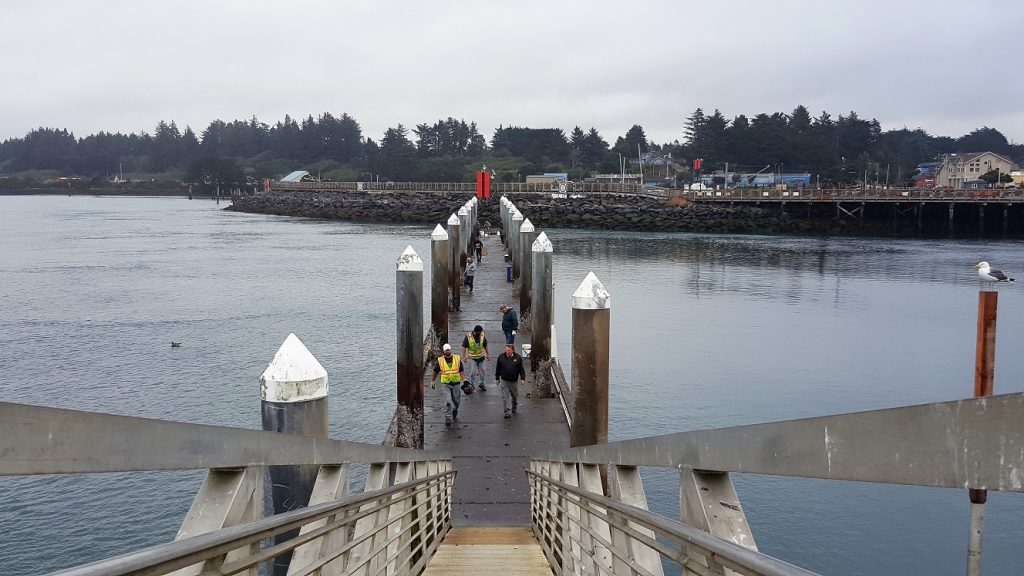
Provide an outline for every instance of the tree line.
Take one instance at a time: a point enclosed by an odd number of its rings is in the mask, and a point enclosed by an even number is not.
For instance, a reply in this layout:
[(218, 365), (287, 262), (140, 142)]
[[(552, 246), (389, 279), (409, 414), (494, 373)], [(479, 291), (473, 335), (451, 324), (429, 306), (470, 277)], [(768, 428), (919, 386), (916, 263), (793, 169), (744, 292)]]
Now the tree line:
[(522, 181), (528, 173), (567, 172), (574, 180), (601, 173), (636, 172), (636, 167), (624, 163), (648, 151), (673, 159), (669, 178), (690, 181), (693, 158), (702, 158), (704, 172), (729, 166), (731, 172), (783, 171), (808, 173), (824, 184), (851, 184), (863, 179), (887, 180), (894, 185), (905, 184), (919, 162), (935, 160), (940, 153), (990, 151), (1006, 155), (1018, 162), (1024, 161), (1024, 145), (1010, 143), (996, 128), (982, 127), (960, 137), (933, 136), (920, 128), (883, 131), (878, 121), (862, 119), (855, 111), (833, 117), (826, 111), (814, 118), (804, 105), (791, 111), (728, 118), (717, 109), (709, 114), (698, 108), (681, 124), (681, 140), (659, 144), (649, 140), (642, 126), (635, 125), (611, 143), (595, 128), (574, 127), (567, 135), (562, 129), (499, 126), (487, 141), (475, 123), (451, 117), (409, 128), (400, 124), (386, 130), (378, 141), (365, 135), (359, 123), (346, 113), (336, 116), (327, 112), (298, 121), (288, 116), (271, 126), (254, 117), (230, 122), (215, 119), (199, 135), (187, 126), (182, 131), (174, 121), (159, 121), (152, 133), (99, 133), (80, 138), (65, 129), (40, 128), (0, 143), (0, 174), (14, 174), (40, 170), (104, 181), (124, 172), (207, 184), (250, 181), (276, 177), (302, 168), (321, 178), (331, 180), (470, 181), (483, 163), (495, 171), (500, 181)]

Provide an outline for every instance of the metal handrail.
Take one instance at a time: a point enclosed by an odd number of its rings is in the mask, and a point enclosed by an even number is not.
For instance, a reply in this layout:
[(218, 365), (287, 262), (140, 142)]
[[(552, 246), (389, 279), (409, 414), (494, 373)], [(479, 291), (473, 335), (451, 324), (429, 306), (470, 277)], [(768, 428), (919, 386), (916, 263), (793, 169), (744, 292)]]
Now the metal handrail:
[(575, 448), (543, 455), (544, 460), (589, 464), (607, 464), (701, 470), (957, 488), (969, 487), (989, 490), (1024, 491), (1024, 432), (1019, 423), (1024, 420), (1024, 392), (987, 397), (778, 422), (670, 434)]
[(317, 465), (353, 462), (407, 462), (451, 458), (448, 453), (397, 448), (365, 443), (297, 436), (264, 431), (177, 422), (0, 402), (0, 475), (20, 475), (226, 468), (272, 465)]
[[(532, 503), (535, 509), (556, 514), (541, 514), (542, 532), (553, 537), (550, 542), (540, 539), (552, 566), (566, 562), (566, 558), (554, 555), (556, 543), (563, 554), (567, 550), (581, 555), (573, 560), (580, 563), (586, 553), (588, 563), (596, 563), (602, 572), (615, 573), (610, 565), (602, 566), (597, 552), (582, 538), (572, 536), (577, 529), (621, 562), (630, 563), (633, 555), (622, 545), (617, 545), (593, 528), (590, 521), (583, 521), (583, 517), (596, 517), (631, 540), (655, 551), (664, 558), (693, 570), (694, 554), (742, 574), (764, 576), (810, 576), (814, 573), (761, 553), (713, 536), (709, 533), (599, 494), (555, 480), (528, 469), (527, 473), (531, 481), (531, 498), (541, 500)], [(631, 523), (652, 531), (657, 537), (674, 544), (674, 548), (635, 528)], [(568, 512), (571, 505), (581, 508), (580, 520)], [(648, 573), (643, 566), (633, 564), (629, 568), (642, 573)]]
[(1024, 202), (1024, 190), (1016, 189), (937, 189), (868, 187), (864, 188), (834, 189), (802, 188), (773, 189), (769, 188), (742, 188), (691, 190), (679, 190), (677, 196), (700, 202), (731, 202), (740, 201), (773, 202), (797, 201), (802, 202), (929, 202), (1002, 202), (1011, 203)]
[[(62, 576), (93, 576), (143, 573), (148, 574), (164, 574), (222, 556), (230, 552), (320, 520), (343, 515), (341, 519), (318, 530), (301, 535), (260, 553), (249, 559), (238, 560), (222, 566), (218, 573), (233, 574), (292, 550), (331, 531), (354, 525), (356, 521), (382, 512), (395, 504), (433, 489), (444, 490), (444, 498), (433, 496), (440, 503), (450, 502), (450, 492), (456, 471), (447, 471), (386, 488), (346, 497), (330, 502), (276, 515), (245, 524), (226, 528), (182, 540), (159, 545), (123, 555), (58, 572)], [(427, 504), (421, 503), (402, 514), (379, 524), (374, 531), (367, 532), (335, 551), (333, 556), (324, 560), (324, 564), (348, 552), (370, 539), (379, 537), (379, 533)], [(357, 565), (361, 566), (375, 557), (393, 541), (393, 535), (365, 556)], [(444, 522), (434, 541), (439, 541), (447, 530), (450, 523)], [(428, 523), (421, 521), (421, 533)], [(385, 563), (397, 560), (391, 557), (384, 559)], [(402, 532), (411, 529), (411, 522)]]

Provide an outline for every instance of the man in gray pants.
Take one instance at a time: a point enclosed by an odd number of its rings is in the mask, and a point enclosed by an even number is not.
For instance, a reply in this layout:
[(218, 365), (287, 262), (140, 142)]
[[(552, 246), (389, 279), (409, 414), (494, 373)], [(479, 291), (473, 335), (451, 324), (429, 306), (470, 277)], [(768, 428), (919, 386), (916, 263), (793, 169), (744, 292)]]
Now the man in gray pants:
[(498, 356), (495, 363), (496, 367), (495, 375), (496, 381), (500, 388), (502, 394), (504, 410), (504, 418), (509, 419), (512, 413), (516, 413), (518, 404), (518, 386), (520, 382), (524, 384), (526, 375), (521, 356), (515, 352), (514, 344), (506, 344), (505, 353)]

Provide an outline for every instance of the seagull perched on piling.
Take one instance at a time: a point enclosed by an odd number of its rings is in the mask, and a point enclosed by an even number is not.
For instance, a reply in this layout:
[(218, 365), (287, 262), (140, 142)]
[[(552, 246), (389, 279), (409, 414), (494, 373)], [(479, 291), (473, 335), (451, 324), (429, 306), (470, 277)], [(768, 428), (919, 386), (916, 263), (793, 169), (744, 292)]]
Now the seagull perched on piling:
[(987, 282), (989, 286), (993, 283), (1006, 282), (1015, 282), (1014, 278), (1007, 277), (1002, 271), (991, 268), (988, 262), (982, 261), (972, 267), (978, 271), (978, 276), (983, 283)]

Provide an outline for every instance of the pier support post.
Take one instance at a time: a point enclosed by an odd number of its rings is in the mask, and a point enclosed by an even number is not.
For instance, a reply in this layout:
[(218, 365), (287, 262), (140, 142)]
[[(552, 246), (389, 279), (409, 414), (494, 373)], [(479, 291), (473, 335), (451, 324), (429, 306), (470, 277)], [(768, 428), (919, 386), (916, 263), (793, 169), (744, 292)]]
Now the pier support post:
[(464, 257), (469, 256), (469, 251), (467, 248), (468, 242), (471, 235), (469, 212), (465, 205), (457, 210), (457, 216), (459, 221), (460, 235), (459, 249), (460, 251), (460, 267)]
[(591, 271), (572, 295), (572, 372), (573, 412), (570, 445), (574, 447), (606, 443), (608, 434), (608, 411), (610, 332), (610, 295), (595, 275)]
[[(260, 378), (262, 427), (267, 431), (323, 438), (328, 438), (328, 376), (325, 370), (295, 334), (289, 334)], [(318, 472), (318, 465), (269, 467), (273, 513), (278, 514), (307, 506)], [(285, 576), (292, 554), (286, 554), (274, 559), (274, 576)], [(298, 535), (298, 529), (277, 535), (274, 542), (279, 543)]]
[(449, 307), (448, 296), (450, 281), (450, 267), (449, 260), (450, 256), (449, 239), (448, 234), (439, 223), (431, 234), (431, 326), (436, 338), (435, 347), (439, 349), (441, 344), (448, 343), (448, 317)]
[(501, 235), (502, 244), (507, 251), (508, 221), (508, 215), (510, 207), (510, 201), (503, 195), (500, 202), (500, 213)]
[(916, 230), (920, 234), (922, 230), (922, 217), (924, 206), (923, 202), (917, 205), (915, 210)]
[[(552, 245), (545, 232), (541, 232), (531, 246), (531, 311), (530, 315), (531, 331), (531, 366), (535, 374), (541, 364), (553, 358), (551, 326), (553, 318), (552, 262), (553, 250)], [(542, 383), (536, 392), (539, 397), (551, 397), (551, 385), (549, 377), (535, 378), (535, 382)]]
[(955, 229), (954, 224), (954, 214), (955, 204), (951, 202), (948, 207), (948, 225), (947, 229), (949, 234), (952, 235)]
[(1008, 226), (1009, 208), (1009, 204), (1005, 204), (1003, 208), (1002, 219), (1002, 236), (1005, 238), (1008, 234)]
[(979, 237), (983, 237), (985, 232), (985, 221), (986, 203), (979, 204)]
[(397, 407), (395, 417), (395, 447), (422, 449), (423, 445), (423, 419), (424, 397), (423, 383), (424, 365), (422, 336), (423, 332), (423, 262), (412, 247), (408, 246), (397, 261), (396, 268), (396, 348), (397, 370)]
[[(998, 298), (998, 291), (980, 291), (978, 306), (975, 377), (974, 384), (974, 397), (992, 396), (993, 392), (994, 362), (996, 343), (996, 325)], [(982, 541), (984, 522), (984, 508), (987, 498), (987, 490), (979, 489), (969, 489), (970, 509), (970, 531), (967, 564), (967, 576), (981, 576)]]
[(532, 305), (532, 248), (537, 236), (535, 229), (530, 220), (526, 218), (520, 227), (519, 236), (519, 244), (521, 266), (519, 296), (519, 309), (521, 317), (529, 317)]
[(461, 273), (462, 271), (460, 261), (460, 222), (458, 216), (452, 213), (447, 222), (447, 229), (449, 240), (449, 287), (451, 291), (451, 310), (458, 311), (461, 309)]
[(518, 280), (520, 276), (522, 264), (520, 250), (520, 232), (524, 217), (517, 209), (510, 215), (509, 252), (512, 256), (513, 274), (513, 281)]

